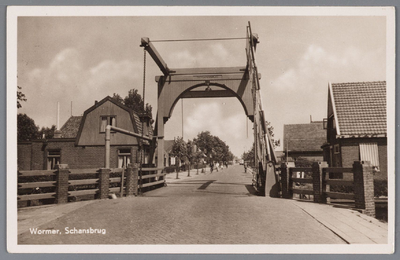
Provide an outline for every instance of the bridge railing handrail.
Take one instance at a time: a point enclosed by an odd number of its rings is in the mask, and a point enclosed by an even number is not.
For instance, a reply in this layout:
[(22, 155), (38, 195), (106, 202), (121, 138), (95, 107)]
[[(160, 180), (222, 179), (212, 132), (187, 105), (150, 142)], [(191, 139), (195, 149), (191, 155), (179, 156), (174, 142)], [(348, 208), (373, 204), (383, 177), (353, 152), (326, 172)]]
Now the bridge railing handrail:
[[(311, 167), (294, 167), (288, 163), (281, 164), (281, 175), (282, 197), (292, 199), (294, 193), (313, 195), (314, 202), (323, 203), (329, 203), (331, 199), (343, 199), (354, 200), (356, 208), (362, 209), (369, 215), (375, 215), (374, 188), (372, 168), (370, 162), (363, 162), (355, 161), (352, 167), (328, 167), (325, 162), (314, 163)], [(330, 191), (331, 185), (339, 186), (352, 187), (354, 191), (350, 193), (340, 192), (334, 192)], [(300, 187), (302, 183), (313, 189), (300, 189), (294, 185), (297, 183)], [(304, 173), (297, 177), (293, 177), (293, 173)], [(311, 173), (311, 178), (306, 178), (305, 173)], [(346, 176), (348, 178), (342, 178)]]
[[(113, 193), (119, 193), (121, 197), (124, 195), (129, 196), (138, 194), (138, 190), (152, 186), (163, 184), (165, 181), (165, 173), (158, 174), (156, 170), (162, 170), (165, 168), (143, 167), (140, 175), (140, 170), (137, 164), (128, 166), (128, 168), (112, 168), (108, 169), (102, 168), (76, 169), (70, 169), (65, 165), (59, 165), (57, 170), (48, 170), (18, 171), (18, 190), (17, 201), (34, 201), (46, 199), (53, 199), (55, 203), (65, 203), (79, 196), (93, 195), (96, 198), (106, 198)], [(127, 185), (132, 186), (127, 191)]]

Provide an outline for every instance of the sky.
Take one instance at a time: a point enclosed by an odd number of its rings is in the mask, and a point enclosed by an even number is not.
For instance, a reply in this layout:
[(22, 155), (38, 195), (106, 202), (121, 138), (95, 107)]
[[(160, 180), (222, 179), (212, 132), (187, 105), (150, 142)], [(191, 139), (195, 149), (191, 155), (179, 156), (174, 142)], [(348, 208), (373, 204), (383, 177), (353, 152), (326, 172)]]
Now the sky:
[[(250, 20), (253, 32), (258, 34), (260, 42), (257, 46), (256, 61), (261, 78), (261, 95), (266, 118), (274, 128), (275, 138), (283, 140), (283, 125), (288, 124), (309, 123), (311, 119), (318, 122), (327, 116), (328, 83), (386, 80), (386, 18), (381, 16), (205, 16), (145, 17), (137, 16), (115, 17), (18, 17), (17, 61), (18, 77), (17, 83), (21, 88), (27, 99), (18, 111), (31, 117), (39, 127), (50, 127), (57, 123), (57, 102), (60, 102), (60, 127), (71, 115), (80, 116), (98, 100), (116, 93), (124, 97), (133, 87), (143, 94), (143, 48), (139, 46), (141, 37), (148, 37), (152, 40), (206, 38), (246, 37), (246, 27)], [(253, 141), (252, 123), (246, 118), (243, 107), (236, 98), (211, 98), (207, 99), (185, 99), (178, 102), (165, 126), (165, 139), (172, 139), (183, 134), (185, 140), (195, 138), (201, 131), (207, 131), (223, 139), (237, 157), (251, 148)], [(245, 40), (229, 41), (181, 42), (153, 43), (170, 68), (246, 66)], [(154, 119), (157, 111), (157, 85), (154, 78), (162, 73), (148, 54), (145, 70), (145, 102), (152, 105)]]

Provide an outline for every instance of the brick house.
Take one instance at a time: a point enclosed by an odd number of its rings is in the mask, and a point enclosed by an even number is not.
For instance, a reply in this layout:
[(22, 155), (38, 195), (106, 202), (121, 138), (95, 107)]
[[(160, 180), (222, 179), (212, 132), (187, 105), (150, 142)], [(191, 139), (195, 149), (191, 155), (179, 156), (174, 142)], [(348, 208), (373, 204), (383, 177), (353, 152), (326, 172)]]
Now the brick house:
[(288, 124), (284, 125), (283, 150), (282, 161), (296, 161), (299, 157), (307, 159), (311, 161), (323, 161), (323, 151), (321, 147), (326, 140), (326, 131), (323, 127), (323, 121), (311, 121), (310, 123), (300, 124)]
[[(52, 139), (41, 139), (18, 143), (18, 166), (19, 170), (40, 170), (53, 169), (56, 164), (68, 164), (70, 169), (77, 168), (100, 168), (105, 166), (105, 127), (109, 124), (136, 133), (141, 133), (142, 129), (142, 124), (141, 120), (145, 120), (144, 127), (144, 131), (147, 136), (152, 134), (148, 116), (143, 116), (139, 117), (133, 110), (119, 103), (109, 96), (96, 103), (84, 112), (83, 116), (71, 116), (61, 128), (59, 134)], [(124, 168), (128, 163), (135, 162), (140, 162), (140, 153), (138, 153), (140, 140), (138, 138), (111, 131), (111, 137), (110, 166), (113, 168)], [(147, 141), (143, 143), (145, 154), (145, 159), (144, 164), (148, 163), (149, 144)]]
[(322, 147), (324, 151), (324, 159), (332, 167), (351, 167), (354, 161), (370, 161), (374, 169), (376, 179), (387, 179), (387, 134), (386, 111), (386, 81), (380, 81), (378, 82), (335, 83), (329, 84), (327, 117), (325, 124), (327, 131), (326, 143)]

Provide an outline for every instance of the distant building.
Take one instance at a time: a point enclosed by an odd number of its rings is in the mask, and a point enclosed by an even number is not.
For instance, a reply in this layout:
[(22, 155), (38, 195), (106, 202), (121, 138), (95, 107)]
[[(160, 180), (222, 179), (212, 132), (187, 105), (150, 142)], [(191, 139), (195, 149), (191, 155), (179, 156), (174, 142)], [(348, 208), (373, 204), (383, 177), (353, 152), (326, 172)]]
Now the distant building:
[(323, 151), (321, 147), (326, 140), (326, 131), (323, 127), (323, 121), (312, 121), (311, 123), (301, 124), (290, 124), (284, 125), (283, 150), (282, 161), (296, 161), (299, 157), (313, 161), (323, 161)]
[(174, 140), (165, 140), (164, 143), (164, 166), (166, 167), (171, 166), (175, 166), (177, 162), (178, 163), (179, 163), (176, 157), (171, 155), (172, 148), (174, 144)]
[(326, 121), (327, 135), (326, 143), (323, 145), (324, 155), (324, 159), (332, 167), (351, 167), (354, 161), (370, 161), (375, 170), (375, 178), (387, 178), (387, 132), (386, 99), (386, 81), (380, 81), (378, 82), (367, 82), (345, 83), (329, 84), (328, 105), (327, 117)]
[[(131, 109), (121, 104), (110, 97), (106, 97), (85, 111), (83, 116), (71, 116), (61, 128), (59, 138), (47, 139), (41, 139), (18, 143), (18, 168), (21, 170), (48, 170), (53, 169), (56, 164), (68, 164), (70, 168), (99, 168), (105, 166), (105, 126), (112, 125), (133, 132), (141, 134), (142, 130), (142, 119), (144, 122), (144, 132), (146, 136), (152, 136), (152, 129), (150, 125), (148, 116), (140, 116)], [(111, 131), (111, 140), (110, 163), (111, 168), (124, 168), (129, 163), (140, 162), (139, 144), (140, 142), (138, 138)], [(144, 140), (143, 147), (145, 154), (143, 164), (149, 163), (149, 142)]]

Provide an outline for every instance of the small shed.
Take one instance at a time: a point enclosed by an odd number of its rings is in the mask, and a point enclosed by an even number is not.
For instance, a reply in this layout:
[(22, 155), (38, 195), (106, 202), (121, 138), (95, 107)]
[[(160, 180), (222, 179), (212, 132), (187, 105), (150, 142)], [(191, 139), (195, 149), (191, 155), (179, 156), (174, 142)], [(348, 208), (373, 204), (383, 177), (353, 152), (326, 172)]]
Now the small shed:
[(299, 157), (307, 159), (311, 161), (323, 161), (323, 151), (321, 147), (324, 143), (326, 139), (326, 131), (323, 127), (323, 121), (311, 121), (310, 123), (300, 124), (288, 124), (284, 125), (283, 150), (284, 154), (283, 161), (296, 161)]
[(387, 125), (386, 102), (386, 81), (377, 81), (375, 82), (332, 83), (329, 83), (327, 119), (325, 121), (325, 125), (327, 129), (327, 138), (325, 143), (322, 147), (324, 151), (324, 159), (332, 167), (352, 167), (353, 161), (370, 161), (374, 169), (376, 178), (387, 179)]

